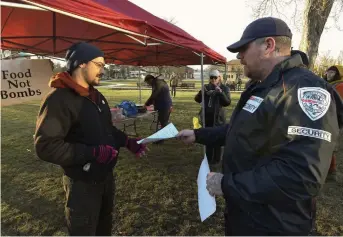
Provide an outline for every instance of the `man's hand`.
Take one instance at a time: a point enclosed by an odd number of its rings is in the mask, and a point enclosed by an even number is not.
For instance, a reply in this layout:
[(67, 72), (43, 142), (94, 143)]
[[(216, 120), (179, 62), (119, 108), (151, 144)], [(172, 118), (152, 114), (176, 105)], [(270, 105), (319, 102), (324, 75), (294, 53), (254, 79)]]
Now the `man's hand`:
[(185, 143), (187, 144), (194, 143), (195, 141), (195, 135), (194, 130), (184, 130), (180, 131), (176, 137), (181, 140)]
[(223, 195), (222, 189), (221, 186), (221, 181), (224, 175), (220, 173), (218, 173), (210, 172), (207, 176), (207, 178), (206, 182), (207, 186), (206, 187), (210, 194), (210, 195), (214, 196)]
[(149, 150), (145, 144), (139, 144), (136, 142), (140, 140), (140, 138), (129, 138), (126, 145), (127, 149), (132, 152), (132, 153), (136, 155), (137, 158), (141, 158), (141, 157), (145, 156), (146, 152)]

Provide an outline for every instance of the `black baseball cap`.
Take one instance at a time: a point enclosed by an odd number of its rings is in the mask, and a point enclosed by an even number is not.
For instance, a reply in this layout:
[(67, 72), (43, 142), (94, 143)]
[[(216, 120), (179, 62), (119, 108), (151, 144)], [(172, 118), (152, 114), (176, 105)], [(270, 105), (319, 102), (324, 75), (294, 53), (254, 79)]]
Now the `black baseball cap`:
[(249, 24), (244, 31), (241, 39), (237, 42), (227, 47), (230, 52), (235, 53), (242, 47), (251, 42), (259, 38), (275, 36), (284, 36), (292, 38), (292, 33), (290, 29), (286, 23), (282, 20), (277, 18), (269, 17), (265, 17), (256, 20)]

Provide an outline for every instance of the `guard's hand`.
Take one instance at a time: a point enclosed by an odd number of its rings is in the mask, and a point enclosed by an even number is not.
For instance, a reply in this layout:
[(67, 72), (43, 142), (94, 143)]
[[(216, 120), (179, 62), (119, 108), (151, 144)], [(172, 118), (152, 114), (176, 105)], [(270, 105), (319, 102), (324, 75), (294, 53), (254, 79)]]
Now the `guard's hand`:
[(221, 182), (224, 175), (220, 173), (217, 173), (211, 172), (207, 175), (207, 179), (206, 182), (207, 186), (206, 187), (210, 194), (210, 195), (214, 196), (223, 195), (222, 189), (221, 186)]
[(183, 130), (181, 131), (180, 131), (176, 137), (180, 140), (181, 140), (185, 143), (187, 144), (194, 143), (196, 138), (195, 135), (194, 130)]

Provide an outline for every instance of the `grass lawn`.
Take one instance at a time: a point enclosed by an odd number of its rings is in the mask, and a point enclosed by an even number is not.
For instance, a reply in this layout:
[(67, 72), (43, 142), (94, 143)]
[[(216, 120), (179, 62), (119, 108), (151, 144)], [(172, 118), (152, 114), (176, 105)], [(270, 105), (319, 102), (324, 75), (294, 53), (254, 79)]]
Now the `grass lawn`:
[[(180, 141), (171, 140), (162, 145), (150, 145), (150, 152), (145, 159), (136, 159), (123, 148), (118, 163), (115, 169), (116, 183), (116, 199), (113, 235), (224, 235), (223, 220), (222, 216), (224, 205), (223, 198), (217, 198), (217, 212), (202, 224), (198, 212), (196, 180), (198, 169), (202, 159), (202, 147), (198, 145), (183, 145)], [(64, 220), (64, 193), (62, 187), (62, 172), (59, 167), (40, 160), (35, 156), (32, 136), (34, 132), (36, 116), (39, 108), (39, 101), (2, 108), (2, 148), (1, 183), (2, 187), (1, 200), (1, 235), (67, 235)], [(318, 228), (320, 235), (343, 235), (343, 207), (342, 203), (343, 183), (343, 176), (341, 171), (338, 184), (327, 184), (324, 188), (318, 203)], [(192, 127), (192, 117), (198, 113), (200, 106), (193, 101), (194, 92), (179, 92), (174, 102), (174, 111), (171, 116), (171, 120), (179, 130)], [(118, 103), (124, 99), (138, 100), (138, 91), (117, 91), (105, 89), (101, 89), (112, 105)], [(144, 122), (137, 127), (142, 136), (150, 135), (149, 122)], [(235, 93), (233, 103), (228, 109), (229, 115), (236, 104), (239, 95)], [(148, 97), (151, 91), (142, 91), (143, 103)], [(342, 151), (337, 158), (342, 171)]]

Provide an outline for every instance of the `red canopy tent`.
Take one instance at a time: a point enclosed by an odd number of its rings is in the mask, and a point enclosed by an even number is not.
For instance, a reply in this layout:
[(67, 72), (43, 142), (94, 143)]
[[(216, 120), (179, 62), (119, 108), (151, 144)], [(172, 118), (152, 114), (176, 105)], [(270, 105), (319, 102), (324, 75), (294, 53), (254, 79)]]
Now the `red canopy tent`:
[(1, 48), (5, 49), (23, 51), (41, 55), (63, 57), (67, 48), (72, 44), (78, 41), (86, 41), (96, 45), (104, 51), (106, 60), (109, 63), (144, 66), (167, 65), (199, 65), (201, 52), (204, 56), (204, 64), (225, 64), (226, 59), (178, 27), (151, 14), (127, 0), (114, 1), (110, 0), (75, 0), (71, 1), (61, 0), (10, 0), (6, 2), (2, 1), (1, 14)]
[[(80, 41), (86, 41), (98, 46), (105, 54), (106, 63), (143, 66), (169, 65), (173, 66), (188, 65), (201, 65), (201, 73), (202, 85), (204, 84), (203, 75), (203, 64), (226, 64), (226, 59), (178, 27), (149, 13), (127, 0), (72, 0), (9, 0), (0, 2), (1, 6), (1, 49), (5, 49), (26, 52), (46, 56), (64, 57), (66, 50), (74, 43)], [(203, 107), (203, 121), (205, 111)]]

